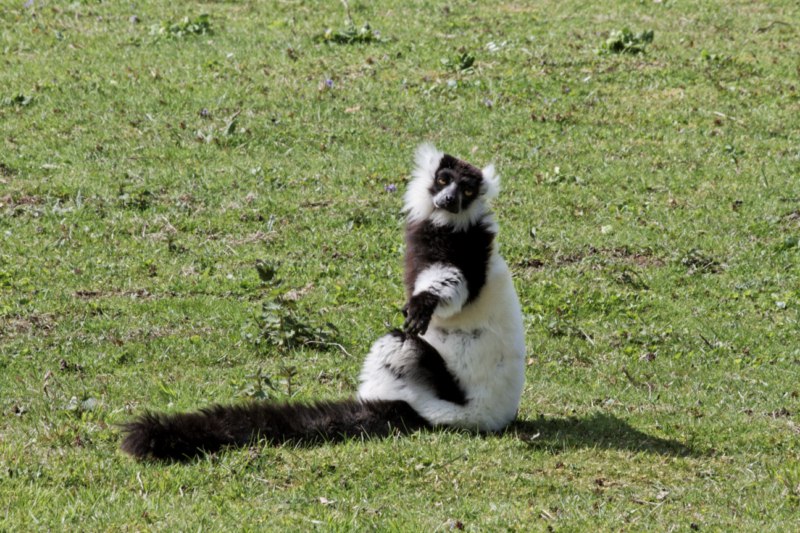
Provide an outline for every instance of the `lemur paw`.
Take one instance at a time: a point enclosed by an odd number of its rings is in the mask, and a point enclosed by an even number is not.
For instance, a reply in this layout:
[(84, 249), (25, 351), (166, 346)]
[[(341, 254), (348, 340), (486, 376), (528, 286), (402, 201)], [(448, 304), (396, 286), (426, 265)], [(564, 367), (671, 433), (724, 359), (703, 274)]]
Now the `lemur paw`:
[(438, 297), (428, 292), (423, 292), (413, 296), (404, 307), (404, 314), (406, 318), (404, 325), (404, 329), (408, 334), (419, 335), (423, 335), (427, 330), (434, 311), (438, 303)]

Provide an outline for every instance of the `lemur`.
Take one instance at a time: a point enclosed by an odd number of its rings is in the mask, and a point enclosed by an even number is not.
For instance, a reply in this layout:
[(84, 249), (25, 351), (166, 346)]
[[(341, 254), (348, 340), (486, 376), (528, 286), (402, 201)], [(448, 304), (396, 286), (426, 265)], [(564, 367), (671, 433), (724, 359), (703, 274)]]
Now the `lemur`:
[(404, 198), (406, 226), (404, 327), (379, 338), (370, 349), (360, 374), (360, 384), (356, 398), (308, 403), (255, 402), (232, 406), (216, 405), (196, 412), (169, 414), (146, 412), (124, 426), (123, 450), (137, 458), (181, 460), (229, 446), (243, 446), (261, 439), (274, 444), (290, 441), (305, 445), (362, 436), (377, 437), (410, 432), (426, 427), (446, 426), (481, 431), (499, 431), (515, 418), (523, 388), (525, 347), (521, 310), (509, 270), (496, 248), (495, 239), (498, 229), (488, 205), (499, 191), (499, 179), (492, 165), (480, 169), (424, 143), (417, 149), (413, 174)]

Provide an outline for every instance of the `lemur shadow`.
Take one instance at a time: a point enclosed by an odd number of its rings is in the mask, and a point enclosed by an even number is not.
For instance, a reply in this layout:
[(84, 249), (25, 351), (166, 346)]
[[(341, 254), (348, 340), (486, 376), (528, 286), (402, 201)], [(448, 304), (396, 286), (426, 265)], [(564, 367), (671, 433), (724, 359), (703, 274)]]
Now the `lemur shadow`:
[(556, 453), (578, 448), (614, 449), (680, 457), (698, 457), (706, 454), (682, 442), (652, 436), (636, 429), (623, 420), (607, 414), (598, 413), (585, 417), (572, 417), (560, 418), (542, 417), (530, 420), (516, 420), (502, 434), (515, 436), (532, 448), (552, 451)]
[[(597, 413), (586, 417), (541, 417), (529, 420), (516, 420), (501, 432), (477, 433), (451, 428), (420, 427), (416, 424), (401, 427), (397, 426), (374, 433), (365, 431), (358, 435), (335, 434), (308, 439), (281, 438), (268, 442), (255, 436), (249, 444), (240, 444), (240, 446), (270, 447), (286, 445), (302, 449), (314, 448), (327, 444), (337, 444), (352, 438), (360, 438), (370, 440), (380, 440), (392, 436), (406, 435), (418, 431), (471, 433), (479, 438), (509, 437), (517, 439), (531, 448), (554, 454), (582, 448), (631, 451), (676, 457), (700, 457), (708, 454), (678, 441), (651, 436), (634, 428), (623, 420), (607, 414)], [(181, 457), (151, 459), (158, 462), (192, 462), (207, 454), (215, 454), (219, 451), (203, 451), (201, 446), (195, 453)], [(223, 445), (222, 449), (230, 447)]]

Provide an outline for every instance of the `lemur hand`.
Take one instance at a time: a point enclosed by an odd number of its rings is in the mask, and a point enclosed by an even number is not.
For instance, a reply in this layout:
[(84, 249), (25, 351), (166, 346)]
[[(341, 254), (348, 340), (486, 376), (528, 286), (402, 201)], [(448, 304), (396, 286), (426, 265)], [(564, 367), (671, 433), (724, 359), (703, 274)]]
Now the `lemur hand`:
[(412, 297), (403, 309), (403, 313), (406, 317), (404, 325), (404, 329), (407, 333), (417, 335), (423, 335), (427, 330), (433, 313), (438, 303), (438, 298), (433, 294), (426, 292), (422, 292)]

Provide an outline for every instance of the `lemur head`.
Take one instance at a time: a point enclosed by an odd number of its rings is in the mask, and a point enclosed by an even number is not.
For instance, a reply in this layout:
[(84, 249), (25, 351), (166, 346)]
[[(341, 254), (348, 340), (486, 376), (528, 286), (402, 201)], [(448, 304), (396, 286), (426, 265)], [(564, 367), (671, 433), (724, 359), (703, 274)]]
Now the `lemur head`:
[(422, 144), (417, 150), (415, 160), (416, 165), (405, 198), (405, 210), (408, 214), (409, 221), (414, 222), (430, 219), (436, 225), (451, 225), (458, 229), (465, 229), (479, 220), (488, 212), (487, 201), (496, 196), (499, 189), (499, 176), (496, 175), (493, 164), (481, 169), (447, 154), (442, 153), (430, 144)]

